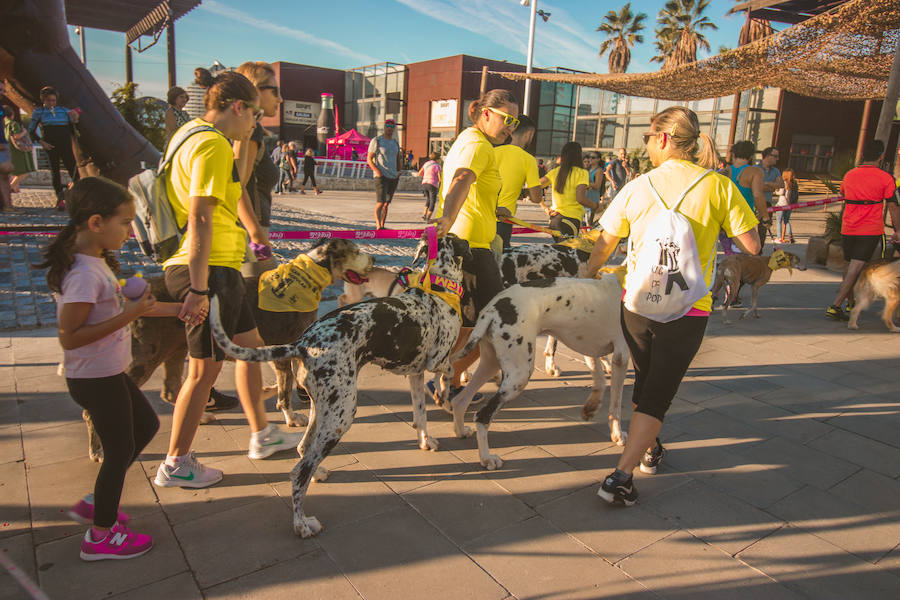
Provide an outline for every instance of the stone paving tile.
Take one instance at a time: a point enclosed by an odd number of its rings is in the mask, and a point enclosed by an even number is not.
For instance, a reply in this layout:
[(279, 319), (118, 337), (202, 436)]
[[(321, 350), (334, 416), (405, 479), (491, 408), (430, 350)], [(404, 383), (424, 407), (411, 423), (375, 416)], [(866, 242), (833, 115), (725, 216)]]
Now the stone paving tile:
[(824, 462), (818, 451), (782, 438), (777, 437), (748, 448), (735, 448), (736, 452), (746, 457), (749, 462), (765, 465), (778, 469), (780, 473), (790, 479), (814, 486), (821, 490), (826, 490), (860, 470), (858, 466), (836, 458)]
[(541, 517), (533, 517), (522, 522), (510, 525), (465, 544), (466, 551), (493, 577), (505, 587), (517, 598), (631, 598), (655, 598), (645, 587), (590, 551)]
[(181, 600), (199, 600), (203, 598), (190, 571), (186, 571), (146, 585), (108, 598), (116, 600), (157, 600), (167, 598)]
[(818, 537), (791, 526), (786, 526), (740, 553), (738, 558), (776, 580), (780, 584), (809, 598), (828, 600), (845, 600), (849, 598), (863, 598), (875, 600), (888, 600), (900, 597), (900, 579)]
[[(429, 599), (459, 599), (462, 590), (467, 597), (489, 600), (500, 600), (509, 597), (509, 592), (469, 557), (452, 544), (411, 507), (403, 507), (347, 525), (333, 524), (319, 535), (318, 542), (363, 598), (370, 600), (394, 600), (398, 598), (415, 597), (426, 593)], [(371, 540), (379, 540), (375, 547)], [(391, 551), (378, 551), (387, 548)]]
[(331, 559), (320, 549), (300, 556), (203, 590), (206, 600), (251, 600), (262, 598), (269, 600), (296, 600), (300, 598), (307, 600), (357, 600), (361, 597)]
[(24, 461), (24, 450), (22, 442), (21, 427), (17, 424), (0, 425), (0, 464), (11, 462), (19, 462)]
[[(0, 551), (12, 564), (33, 581), (37, 579), (34, 556), (34, 550), (32, 538), (29, 532), (11, 537), (0, 538)], [(20, 586), (6, 570), (2, 569), (0, 573), (0, 600), (23, 600), (24, 592)]]
[(848, 501), (809, 486), (805, 487), (769, 507), (768, 511), (791, 523), (795, 527), (803, 529), (871, 563), (875, 563), (900, 543), (900, 530), (897, 526), (900, 509), (894, 508), (884, 511), (875, 512), (858, 503)]
[(842, 459), (894, 478), (900, 477), (900, 448), (882, 443), (842, 429), (836, 429), (808, 444), (811, 448)]
[(900, 480), (890, 478), (866, 469), (860, 469), (858, 472), (829, 489), (829, 493), (848, 502), (857, 504), (875, 513), (883, 513), (898, 512), (898, 498), (900, 498)]

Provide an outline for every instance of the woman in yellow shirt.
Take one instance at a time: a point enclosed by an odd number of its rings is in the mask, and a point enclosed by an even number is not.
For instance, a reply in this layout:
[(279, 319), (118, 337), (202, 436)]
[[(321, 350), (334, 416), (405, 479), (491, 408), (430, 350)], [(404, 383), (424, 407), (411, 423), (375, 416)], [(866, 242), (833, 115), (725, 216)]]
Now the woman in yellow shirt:
[[(518, 102), (508, 90), (494, 89), (469, 105), (469, 115), (474, 124), (459, 135), (444, 158), (442, 193), (438, 216), (434, 221), (439, 237), (451, 232), (468, 242), (474, 258), (462, 267), (468, 273), (473, 275), (476, 283), (466, 287), (462, 302), (463, 324), (457, 344), (457, 349), (466, 342), (480, 310), (503, 288), (499, 267), (489, 247), (496, 234), (498, 217), (510, 216), (508, 209), (497, 207), (501, 183), (493, 146), (505, 142), (518, 125)], [(460, 376), (478, 357), (478, 349), (454, 364), (454, 378), (452, 382), (451, 397), (461, 388)]]
[[(245, 138), (253, 129), (260, 111), (258, 91), (245, 76), (227, 70), (214, 78), (204, 69), (197, 76), (207, 88), (204, 98), (206, 111), (203, 117), (188, 122), (175, 132), (173, 140), (188, 129), (204, 125), (213, 129), (193, 134), (176, 150), (166, 176), (167, 193), (179, 226), (186, 226), (186, 233), (177, 252), (164, 265), (165, 283), (170, 296), (184, 302), (178, 316), (185, 322), (189, 353), (188, 373), (176, 399), (167, 457), (159, 467), (154, 481), (157, 486), (203, 488), (214, 484), (222, 479), (222, 471), (204, 466), (194, 457), (191, 445), (213, 385), (221, 369), (224, 353), (212, 340), (208, 317), (209, 298), (214, 292), (221, 301), (221, 318), (227, 334), (238, 344), (254, 347), (262, 345), (248, 301), (239, 269), (247, 246), (247, 232), (238, 225), (239, 220), (259, 242), (259, 225), (242, 189), (229, 140)], [(262, 394), (261, 364), (238, 361), (235, 367), (235, 384), (251, 430), (249, 458), (263, 458), (275, 451), (295, 448), (303, 434), (287, 434), (268, 424)]]
[(552, 186), (552, 204), (549, 208), (545, 203), (541, 202), (542, 207), (549, 218), (549, 228), (573, 237), (578, 236), (585, 209), (598, 210), (600, 204), (587, 197), (587, 190), (590, 183), (590, 175), (582, 166), (582, 146), (578, 143), (573, 141), (565, 144), (562, 148), (560, 166), (553, 169), (540, 179), (543, 187)]

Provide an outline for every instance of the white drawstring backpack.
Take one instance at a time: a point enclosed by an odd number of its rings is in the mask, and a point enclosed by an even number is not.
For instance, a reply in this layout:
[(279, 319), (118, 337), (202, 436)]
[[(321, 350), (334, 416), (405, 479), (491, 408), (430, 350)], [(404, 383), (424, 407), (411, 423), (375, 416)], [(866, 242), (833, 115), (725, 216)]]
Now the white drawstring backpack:
[[(684, 316), (694, 304), (706, 295), (710, 289), (705, 279), (694, 234), (688, 219), (677, 210), (689, 191), (712, 170), (706, 170), (687, 187), (671, 208), (667, 208), (647, 175), (642, 176), (651, 194), (664, 210), (649, 225), (643, 234), (640, 247), (636, 249), (634, 236), (630, 237), (628, 264), (634, 266), (626, 273), (624, 305), (630, 311), (658, 322), (666, 323)], [(714, 243), (709, 263), (714, 270), (716, 247)]]

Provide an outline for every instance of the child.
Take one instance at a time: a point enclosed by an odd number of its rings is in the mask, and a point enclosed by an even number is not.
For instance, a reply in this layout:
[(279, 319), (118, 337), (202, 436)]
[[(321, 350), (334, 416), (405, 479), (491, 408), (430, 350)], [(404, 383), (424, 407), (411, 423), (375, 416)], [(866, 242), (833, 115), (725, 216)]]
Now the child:
[[(778, 198), (776, 206), (786, 206), (798, 202), (798, 183), (795, 177), (793, 169), (789, 168), (784, 170), (782, 174), (785, 186), (777, 192)], [(782, 243), (794, 243), (794, 239), (790, 222), (791, 210), (782, 210), (774, 213), (778, 238), (775, 242)]]
[(125, 188), (105, 178), (89, 177), (76, 181), (68, 193), (66, 205), (70, 221), (43, 253), (44, 261), (38, 268), (48, 268), (47, 279), (49, 288), (57, 294), (58, 334), (64, 354), (67, 387), (74, 401), (88, 411), (103, 445), (104, 457), (93, 491), (68, 512), (73, 519), (93, 526), (84, 534), (80, 556), (85, 561), (134, 558), (151, 550), (152, 537), (136, 533), (127, 528), (128, 515), (117, 511), (126, 471), (157, 431), (160, 424), (153, 409), (138, 388), (124, 372), (131, 361), (131, 343), (128, 324), (140, 316), (176, 315), (179, 304), (157, 304), (148, 289), (135, 301), (124, 299), (114, 273), (119, 267), (113, 252), (128, 239), (135, 210), (131, 196)]

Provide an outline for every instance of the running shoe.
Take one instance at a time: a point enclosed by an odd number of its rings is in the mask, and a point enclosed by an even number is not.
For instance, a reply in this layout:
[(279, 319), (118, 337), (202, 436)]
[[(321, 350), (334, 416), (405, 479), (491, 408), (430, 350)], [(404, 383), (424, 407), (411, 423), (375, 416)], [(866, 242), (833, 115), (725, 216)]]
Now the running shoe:
[(210, 392), (209, 398), (205, 407), (205, 411), (210, 412), (215, 412), (229, 410), (234, 408), (238, 405), (239, 401), (237, 397), (227, 395), (212, 388)]
[(284, 432), (276, 426), (271, 424), (267, 426), (267, 433), (255, 435), (251, 434), (250, 445), (248, 453), (249, 458), (254, 459), (264, 459), (280, 451), (292, 449), (296, 449), (303, 437), (304, 432), (288, 433)]
[[(85, 525), (89, 525), (93, 523), (95, 506), (94, 505), (94, 497), (92, 493), (87, 495), (82, 499), (68, 511), (68, 516), (75, 521)], [(124, 525), (130, 520), (130, 515), (121, 511), (117, 511), (117, 521)]]
[(611, 504), (618, 502), (631, 507), (636, 501), (639, 494), (633, 484), (633, 477), (617, 470), (606, 477), (597, 493), (599, 497)]
[(839, 321), (848, 321), (849, 319), (848, 315), (840, 307), (835, 305), (832, 305), (827, 308), (825, 312), (826, 316), (832, 319)]
[(178, 466), (172, 467), (164, 462), (160, 465), (154, 482), (156, 486), (163, 487), (204, 488), (213, 485), (221, 480), (223, 476), (223, 471), (207, 467), (199, 463), (193, 449), (184, 460), (179, 461)]
[(641, 460), (640, 467), (641, 472), (648, 474), (656, 474), (658, 466), (659, 466), (666, 451), (658, 438), (656, 438), (656, 446), (650, 450), (645, 451), (644, 455)]
[(102, 540), (93, 541), (90, 528), (86, 532), (82, 541), (80, 555), (81, 559), (87, 561), (94, 561), (110, 559), (129, 559), (143, 555), (152, 548), (153, 541), (151, 536), (132, 532), (124, 525), (116, 523)]

